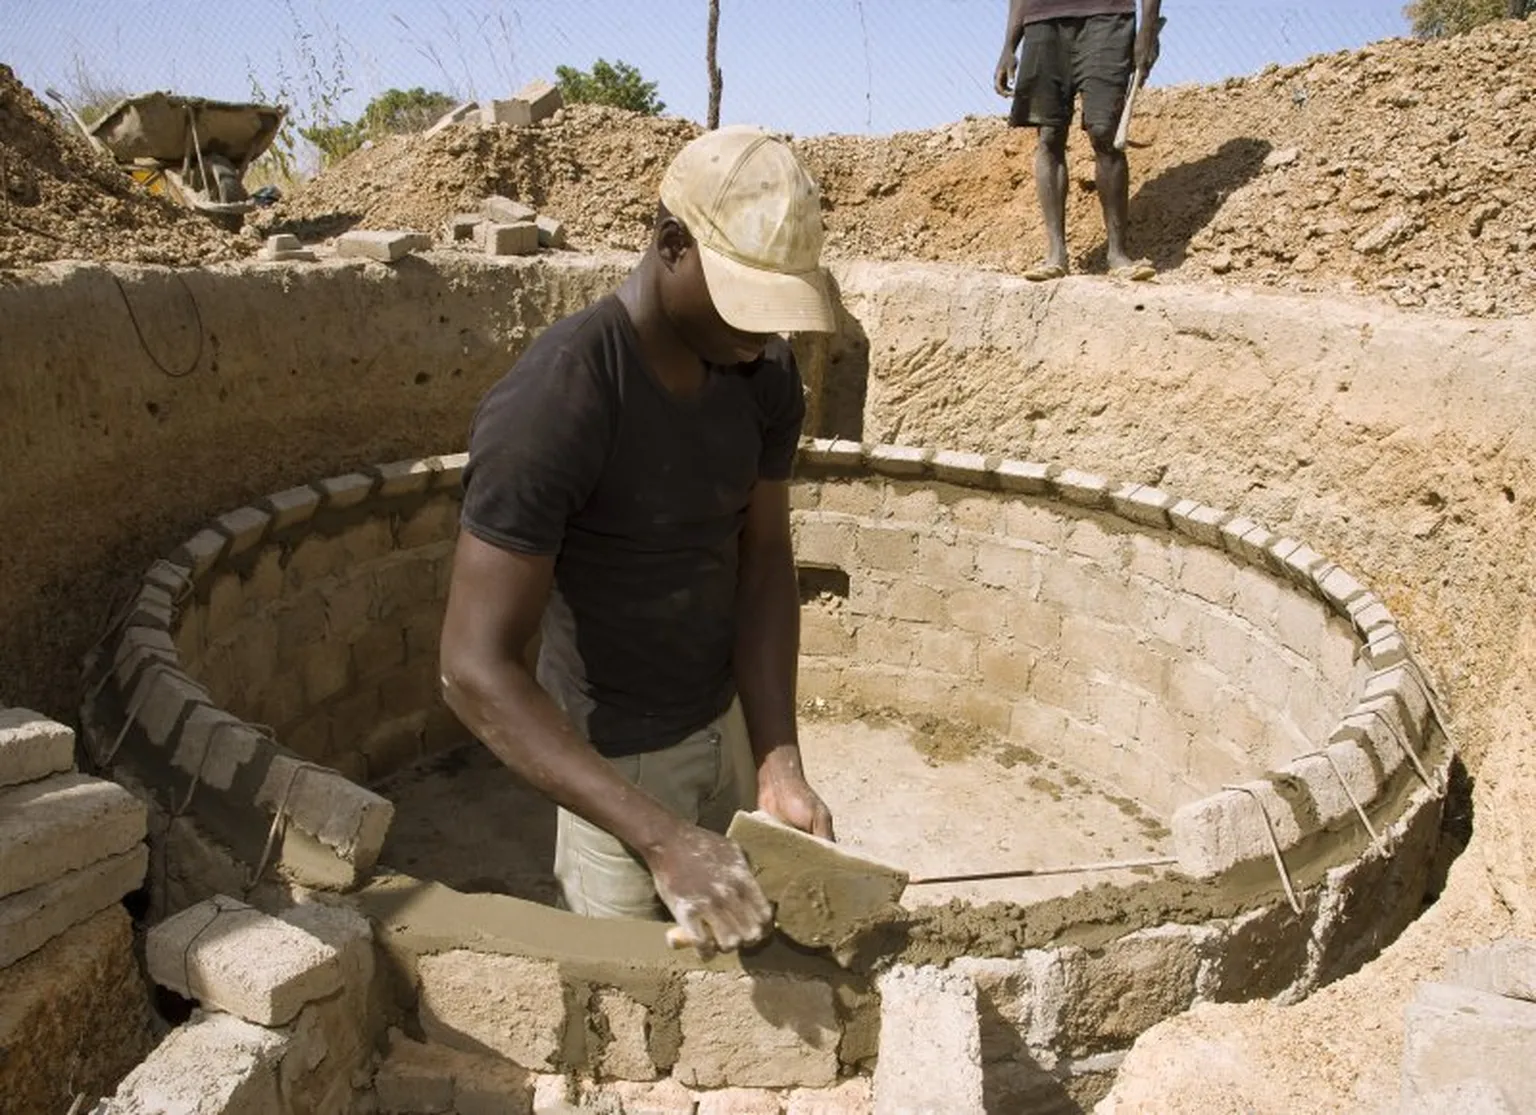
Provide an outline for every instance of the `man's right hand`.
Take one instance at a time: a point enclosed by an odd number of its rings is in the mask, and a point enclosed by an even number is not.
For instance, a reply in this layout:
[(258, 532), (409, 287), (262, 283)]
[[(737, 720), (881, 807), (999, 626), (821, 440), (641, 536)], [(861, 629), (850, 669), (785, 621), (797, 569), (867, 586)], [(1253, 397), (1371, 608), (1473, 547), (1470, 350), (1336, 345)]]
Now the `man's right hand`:
[(670, 942), (696, 948), (705, 959), (721, 951), (731, 951), (763, 941), (773, 927), (773, 911), (739, 847), (724, 837), (696, 826), (684, 825), (650, 857), (648, 862), (659, 896), (677, 922), (677, 929), (667, 935)]
[(994, 77), (994, 89), (997, 94), (1005, 97), (1011, 95), (1016, 74), (1018, 62), (1015, 52), (1005, 50), (998, 62)]

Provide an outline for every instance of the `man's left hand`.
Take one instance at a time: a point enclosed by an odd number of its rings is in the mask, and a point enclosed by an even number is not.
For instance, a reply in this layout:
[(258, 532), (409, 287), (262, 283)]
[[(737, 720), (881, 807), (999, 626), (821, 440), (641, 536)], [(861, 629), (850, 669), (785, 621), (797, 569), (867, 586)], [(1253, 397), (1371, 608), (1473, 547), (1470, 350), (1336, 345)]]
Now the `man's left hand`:
[(797, 763), (775, 764), (771, 756), (759, 769), (758, 788), (758, 805), (761, 810), (795, 828), (829, 840), (835, 839), (832, 814), (826, 804), (807, 782)]

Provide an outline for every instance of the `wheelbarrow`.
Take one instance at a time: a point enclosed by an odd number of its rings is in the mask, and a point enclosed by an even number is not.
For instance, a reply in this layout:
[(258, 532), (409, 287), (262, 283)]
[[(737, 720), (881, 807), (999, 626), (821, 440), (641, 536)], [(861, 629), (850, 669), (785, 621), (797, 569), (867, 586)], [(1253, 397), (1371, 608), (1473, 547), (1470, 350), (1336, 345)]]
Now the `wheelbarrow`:
[(281, 126), (287, 110), (280, 106), (227, 102), (155, 92), (125, 98), (89, 127), (61, 96), (50, 89), (45, 92), (68, 110), (92, 146), (126, 170), (146, 190), (208, 215), (223, 226), (236, 230), (257, 202), (247, 194), (243, 181), (248, 166), (269, 149)]

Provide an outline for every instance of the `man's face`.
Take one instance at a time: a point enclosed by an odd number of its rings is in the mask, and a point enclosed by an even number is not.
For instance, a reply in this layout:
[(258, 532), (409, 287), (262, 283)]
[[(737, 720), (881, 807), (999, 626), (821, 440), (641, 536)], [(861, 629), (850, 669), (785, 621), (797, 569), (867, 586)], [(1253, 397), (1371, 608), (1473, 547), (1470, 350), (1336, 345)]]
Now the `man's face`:
[(772, 335), (746, 332), (733, 327), (721, 318), (709, 293), (696, 243), (684, 232), (687, 246), (664, 234), (664, 253), (671, 256), (670, 274), (666, 294), (667, 311), (689, 345), (702, 360), (719, 365), (750, 363), (761, 356)]

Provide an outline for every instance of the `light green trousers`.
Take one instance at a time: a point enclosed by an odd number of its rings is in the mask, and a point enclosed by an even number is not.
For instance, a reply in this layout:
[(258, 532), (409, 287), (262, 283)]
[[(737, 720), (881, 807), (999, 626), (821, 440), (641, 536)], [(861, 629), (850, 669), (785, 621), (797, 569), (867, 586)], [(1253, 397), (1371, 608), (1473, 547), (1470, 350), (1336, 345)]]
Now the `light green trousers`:
[[(667, 749), (608, 760), (620, 774), (686, 820), (723, 835), (736, 811), (757, 808), (756, 768), (739, 700), (735, 700), (718, 719)], [(613, 835), (561, 808), (557, 817), (555, 872), (564, 908), (588, 916), (671, 920), (659, 898), (650, 872), (640, 858)]]

